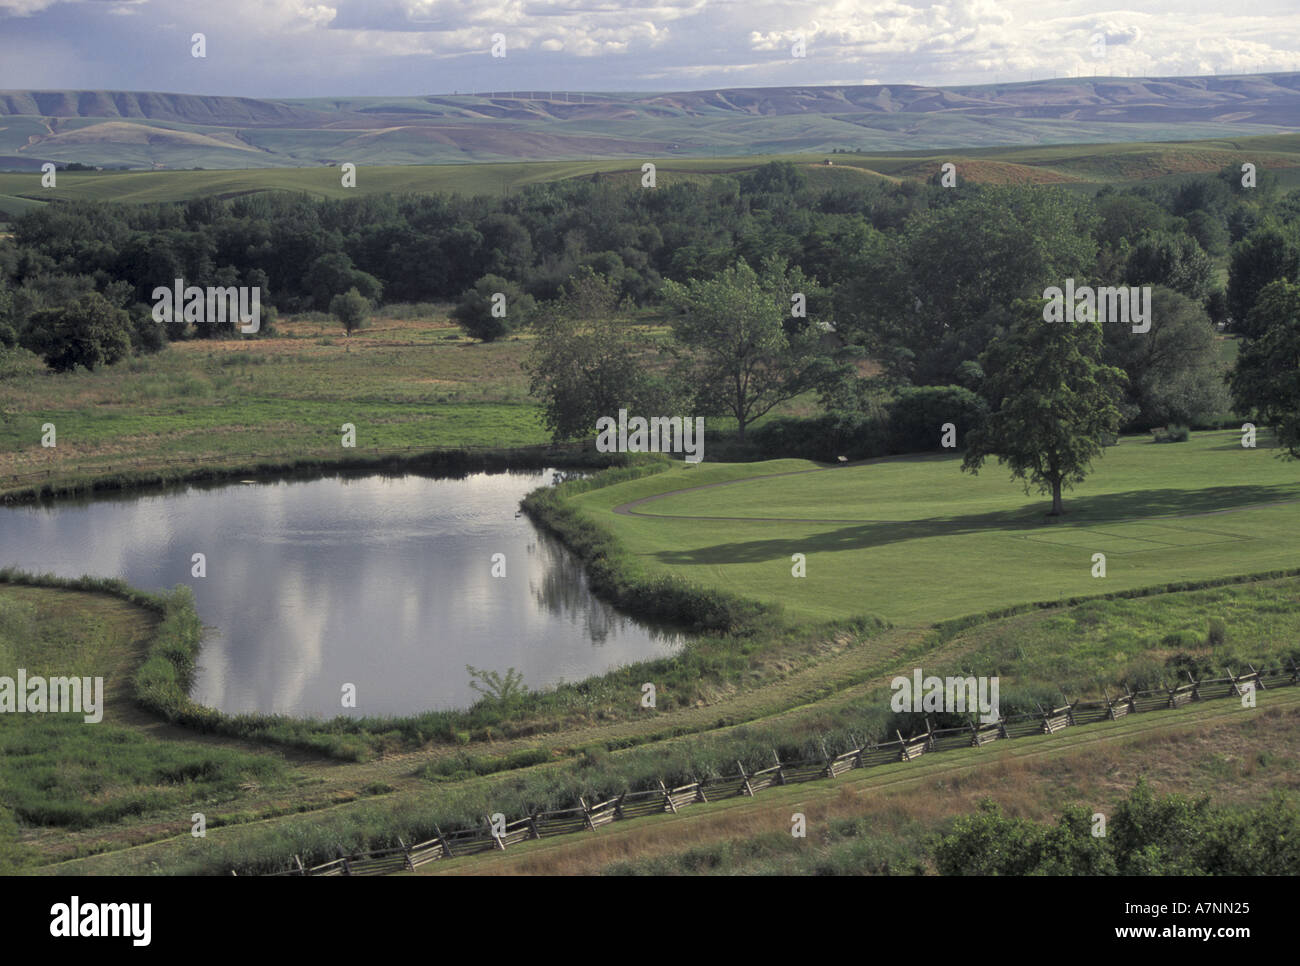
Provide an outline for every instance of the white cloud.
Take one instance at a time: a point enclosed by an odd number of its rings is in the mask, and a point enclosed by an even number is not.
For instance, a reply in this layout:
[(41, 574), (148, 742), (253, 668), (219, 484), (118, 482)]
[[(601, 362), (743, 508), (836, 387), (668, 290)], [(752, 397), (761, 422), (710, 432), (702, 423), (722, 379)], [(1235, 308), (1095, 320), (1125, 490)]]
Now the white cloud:
[[(221, 4), (180, 0), (0, 0), (0, 87), (32, 86), (27, 76), (54, 77), (60, 86), (173, 89), (269, 96), (463, 89), (475, 84), (562, 85), (576, 89), (670, 89), (678, 85), (795, 83), (829, 84), (847, 76), (944, 84), (1020, 79), (1082, 70), (1153, 75), (1250, 70), (1290, 70), (1300, 61), (1300, 23), (1291, 0), (1254, 0), (1247, 11), (1224, 8), (1221, 0), (1181, 0), (1174, 14), (1163, 0), (812, 0), (797, 3), (768, 0), (222, 0)], [(193, 30), (208, 34), (208, 61), (192, 63), (173, 53)], [(490, 59), (491, 35), (506, 34), (509, 57)], [(1104, 62), (1093, 56), (1091, 38), (1100, 32), (1107, 39)], [(797, 33), (804, 34), (806, 57), (790, 57)], [(57, 61), (36, 62), (34, 49)]]
[(59, 2), (59, 0), (0, 0), (0, 15), (8, 15), (21, 17), (30, 15), (46, 9)]

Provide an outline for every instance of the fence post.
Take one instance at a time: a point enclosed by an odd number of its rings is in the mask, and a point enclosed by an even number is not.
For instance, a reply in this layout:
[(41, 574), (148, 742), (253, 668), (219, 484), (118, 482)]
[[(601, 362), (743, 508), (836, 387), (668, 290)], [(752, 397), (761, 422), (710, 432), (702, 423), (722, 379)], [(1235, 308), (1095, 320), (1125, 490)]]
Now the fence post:
[(1181, 686), (1177, 685), (1177, 680), (1176, 678), (1174, 686), (1169, 689), (1169, 699), (1168, 704), (1170, 708), (1178, 708), (1178, 693)]
[(415, 869), (410, 852), (402, 837), (398, 836), (398, 841), (399, 845), (403, 852), (408, 870), (414, 872)]
[(742, 783), (738, 794), (745, 794), (752, 798), (754, 793), (749, 781), (748, 776), (742, 763), (738, 759), (736, 762), (742, 779)]
[(309, 874), (306, 868), (303, 864), (298, 853), (293, 856), (295, 861), (299, 876), (306, 876)]
[(441, 831), (439, 826), (435, 825), (436, 836), (442, 847), (443, 853), (447, 858), (455, 857), (450, 844)]
[(1115, 707), (1117, 702), (1112, 700), (1109, 696), (1108, 690), (1103, 687), (1103, 694), (1105, 698), (1107, 706), (1108, 716), (1110, 720), (1117, 720), (1117, 716), (1115, 712)]
[(1040, 713), (1042, 714), (1042, 733), (1047, 734), (1053, 734), (1052, 721), (1052, 713), (1053, 709), (1049, 706), (1046, 710), (1039, 704)]
[(705, 792), (704, 782), (696, 777), (695, 779), (697, 798), (697, 802), (707, 803), (709, 801)]
[(590, 809), (586, 802), (584, 797), (579, 796), (579, 804), (583, 812), (585, 824), (588, 830), (595, 830), (594, 822), (592, 822)]
[(342, 862), (343, 874), (346, 876), (351, 876), (351, 870), (348, 857), (343, 851), (341, 847), (338, 847), (338, 855)]
[(669, 792), (661, 778), (659, 784), (664, 797), (665, 810), (676, 814), (677, 810)]
[(783, 766), (775, 749), (773, 749), (773, 755), (777, 767), (775, 784), (784, 785), (785, 781)]
[(536, 813), (533, 813), (528, 816), (528, 820), (532, 836), (535, 839), (540, 839), (540, 833), (536, 821)]
[(1266, 688), (1263, 681), (1262, 675), (1252, 664), (1248, 663), (1247, 665), (1250, 669), (1255, 679), (1256, 687), (1260, 690), (1265, 690)]
[(1058, 686), (1058, 689), (1062, 695), (1065, 705), (1067, 724), (1072, 727), (1075, 724), (1073, 712), (1073, 707), (1075, 702), (1071, 702), (1066, 692)]

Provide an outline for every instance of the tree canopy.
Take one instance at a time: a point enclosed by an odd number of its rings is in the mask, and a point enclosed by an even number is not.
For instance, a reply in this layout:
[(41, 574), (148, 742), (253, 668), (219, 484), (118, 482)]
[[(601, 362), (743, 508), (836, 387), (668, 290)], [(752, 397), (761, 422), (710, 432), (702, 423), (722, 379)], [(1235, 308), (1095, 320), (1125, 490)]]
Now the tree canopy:
[(710, 279), (664, 285), (664, 299), (681, 313), (672, 323), (675, 339), (687, 352), (682, 379), (694, 388), (695, 405), (702, 414), (727, 414), (736, 420), (739, 438), (743, 443), (747, 426), (779, 404), (810, 390), (826, 387), (836, 374), (828, 352), (821, 345), (822, 329), (811, 319), (792, 316), (792, 300), (805, 295), (816, 284), (776, 260), (765, 262), (762, 277), (742, 260)]
[(1110, 436), (1119, 430), (1121, 415), (1118, 406), (1126, 379), (1122, 370), (1103, 363), (1101, 322), (1045, 323), (1041, 300), (1023, 300), (1014, 305), (1010, 329), (992, 341), (980, 361), (986, 375), (981, 389), (992, 410), (981, 426), (969, 434), (962, 468), (976, 474), (987, 458), (994, 457), (1010, 469), (1013, 477), (1052, 495), (1052, 516), (1063, 513), (1062, 490), (1082, 481)]
[(101, 365), (108, 365), (128, 355), (131, 349), (132, 322), (128, 312), (115, 306), (97, 292), (82, 294), (73, 304), (39, 311), (32, 316), (22, 336), (22, 345), (42, 357), (50, 368), (59, 372), (70, 371), (80, 366), (92, 370)]
[(1273, 427), (1291, 457), (1300, 459), (1300, 285), (1280, 278), (1263, 289), (1252, 310), (1249, 328), (1259, 334), (1242, 349), (1229, 379), (1234, 400), (1239, 408), (1264, 424)]

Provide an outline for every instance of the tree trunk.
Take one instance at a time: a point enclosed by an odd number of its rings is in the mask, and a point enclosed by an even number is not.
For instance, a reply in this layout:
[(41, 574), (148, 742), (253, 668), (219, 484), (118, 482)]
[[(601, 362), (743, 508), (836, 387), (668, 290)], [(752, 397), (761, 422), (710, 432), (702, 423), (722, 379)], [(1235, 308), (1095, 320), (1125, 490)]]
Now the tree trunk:
[(1061, 492), (1062, 490), (1062, 480), (1058, 477), (1052, 480), (1052, 493), (1053, 503), (1050, 515), (1054, 516), (1058, 516), (1063, 513)]

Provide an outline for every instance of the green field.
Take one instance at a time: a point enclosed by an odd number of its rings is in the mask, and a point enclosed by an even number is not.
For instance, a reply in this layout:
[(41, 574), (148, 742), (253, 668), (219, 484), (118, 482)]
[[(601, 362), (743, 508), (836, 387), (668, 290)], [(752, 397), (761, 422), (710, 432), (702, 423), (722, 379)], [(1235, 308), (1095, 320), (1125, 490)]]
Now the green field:
[[(97, 371), (53, 375), (33, 356), (12, 356), (0, 371), (0, 493), (33, 483), (114, 472), (176, 460), (246, 465), (270, 459), (336, 458), (410, 447), (429, 449), (471, 445), (506, 447), (546, 442), (521, 364), (531, 343), (515, 339), (484, 346), (471, 341), (442, 315), (374, 319), (370, 327), (348, 339), (335, 321), (287, 320), (278, 325), (277, 336), (244, 342), (175, 342), (160, 353)], [(57, 425), (58, 447), (46, 450), (39, 445), (40, 426), (47, 421)], [(341, 449), (340, 426), (347, 421), (357, 427), (356, 449)]]
[(227, 198), (267, 191), (295, 191), (326, 199), (404, 192), (502, 195), (535, 184), (599, 174), (638, 184), (642, 160), (656, 162), (658, 186), (747, 171), (772, 161), (790, 161), (806, 168), (813, 188), (851, 187), (867, 179), (930, 178), (944, 161), (956, 163), (960, 177), (978, 181), (1056, 183), (1092, 191), (1105, 184), (1123, 185), (1157, 178), (1214, 172), (1245, 157), (1278, 174), (1285, 187), (1293, 186), (1300, 175), (1300, 135), (1278, 134), (1228, 139), (977, 148), (826, 155), (834, 163), (825, 166), (823, 156), (779, 151), (715, 158), (659, 158), (453, 164), (411, 164), (359, 167), (356, 189), (343, 188), (337, 166), (190, 171), (60, 172), (56, 189), (41, 188), (39, 173), (0, 173), (0, 210), (18, 212), (53, 199), (131, 203), (180, 201), (207, 196)]
[[(930, 622), (1020, 603), (1105, 593), (1175, 581), (1286, 568), (1300, 564), (1300, 464), (1279, 460), (1273, 448), (1242, 449), (1236, 432), (1204, 432), (1181, 444), (1155, 444), (1147, 437), (1128, 437), (1106, 451), (1085, 483), (1067, 496), (1064, 520), (1046, 522), (1047, 500), (1026, 494), (995, 465), (974, 476), (960, 471), (960, 457), (935, 455), (896, 457), (828, 469), (795, 461), (681, 469), (578, 496), (576, 502), (606, 523), (651, 572), (669, 572), (750, 598), (779, 602), (791, 616), (828, 620), (874, 612), (895, 623)], [(791, 577), (792, 554), (806, 555), (807, 578)], [(1106, 554), (1107, 577), (1091, 577), (1093, 553)], [(614, 508), (648, 497), (656, 498), (616, 513)]]

